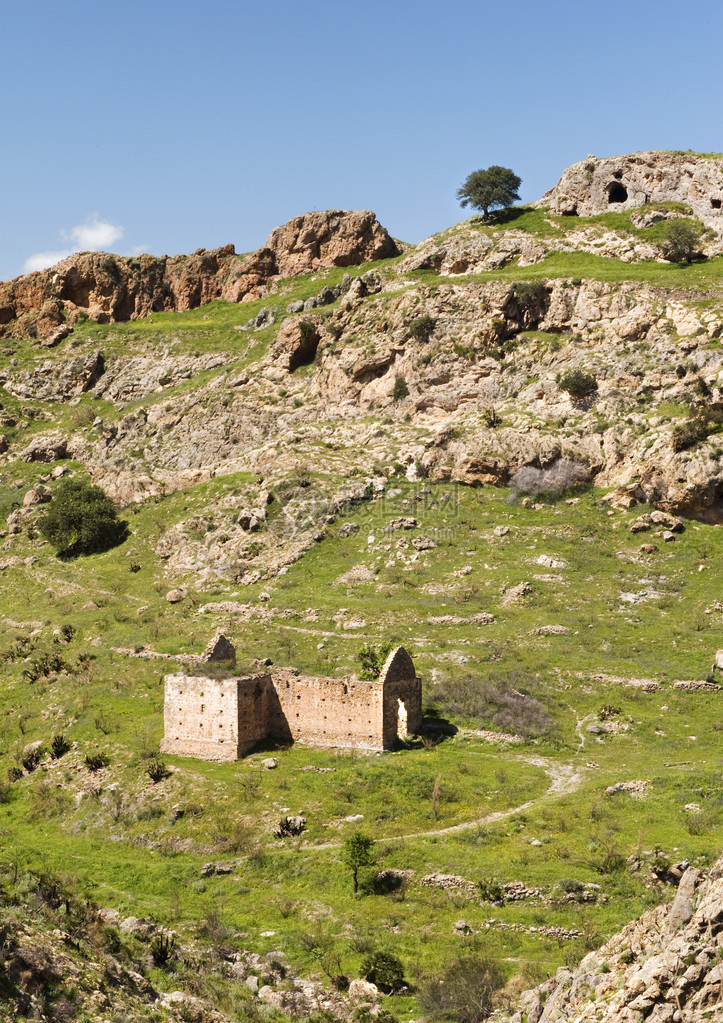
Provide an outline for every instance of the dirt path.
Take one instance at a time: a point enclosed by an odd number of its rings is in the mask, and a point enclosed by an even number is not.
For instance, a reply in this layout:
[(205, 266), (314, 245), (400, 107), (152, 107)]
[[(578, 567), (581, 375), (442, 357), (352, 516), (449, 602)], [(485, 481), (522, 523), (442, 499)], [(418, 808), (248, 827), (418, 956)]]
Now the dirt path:
[[(572, 793), (581, 786), (584, 776), (584, 769), (576, 767), (572, 764), (560, 764), (538, 755), (521, 755), (518, 759), (544, 770), (550, 779), (550, 785), (544, 793), (522, 804), (503, 810), (493, 812), (472, 820), (441, 828), (399, 835), (381, 837), (378, 841), (386, 843), (446, 835), (493, 823), (529, 809), (551, 796), (559, 796)], [(338, 841), (305, 847), (307, 851), (338, 848), (342, 843)]]

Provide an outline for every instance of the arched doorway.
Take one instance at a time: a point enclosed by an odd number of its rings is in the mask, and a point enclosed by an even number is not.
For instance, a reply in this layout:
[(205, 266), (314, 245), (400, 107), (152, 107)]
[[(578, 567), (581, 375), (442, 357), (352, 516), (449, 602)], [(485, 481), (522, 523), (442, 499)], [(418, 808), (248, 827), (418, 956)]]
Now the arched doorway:
[(398, 737), (404, 739), (408, 733), (408, 718), (406, 704), (400, 699), (398, 699), (397, 726), (397, 733)]

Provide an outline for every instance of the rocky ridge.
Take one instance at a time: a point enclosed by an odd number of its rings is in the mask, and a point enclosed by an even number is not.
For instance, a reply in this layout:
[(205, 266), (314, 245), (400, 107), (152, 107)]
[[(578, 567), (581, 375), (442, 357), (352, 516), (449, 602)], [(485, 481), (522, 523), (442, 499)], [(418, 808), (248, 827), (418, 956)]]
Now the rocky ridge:
[[(325, 276), (325, 269), (398, 251), (386, 232), (368, 212), (331, 211), (299, 217), (273, 232), (265, 249), (243, 258), (228, 249), (165, 261), (156, 291), (143, 275), (151, 263), (126, 261), (119, 285), (103, 254), (87, 255), (87, 286), (74, 290), (84, 258), (6, 285), (4, 290), (55, 287), (63, 318), (88, 310), (100, 320), (139, 316), (155, 307), (188, 308), (218, 296), (233, 301), (264, 296), (234, 327), (239, 339), (197, 352), (163, 327), (147, 337), (102, 335), (79, 319), (74, 334), (66, 323), (52, 338), (54, 350), (17, 338), (0, 365), (0, 379), (9, 407), (0, 411), (0, 461), (48, 464), (48, 483), (54, 462), (73, 458), (123, 506), (240, 472), (256, 474), (232, 506), (221, 500), (207, 518), (192, 515), (162, 537), (158, 549), (172, 575), (251, 582), (278, 573), (318, 541), (344, 502), (369, 499), (399, 473), (412, 480), (455, 481), (471, 486), (510, 485), (530, 493), (587, 482), (616, 489), (613, 508), (649, 502), (666, 512), (715, 523), (723, 521), (721, 418), (723, 309), (718, 291), (688, 291), (633, 281), (552, 277), (527, 280), (475, 279), (474, 274), (507, 264), (519, 268), (545, 260), (554, 246), (584, 247), (579, 231), (561, 233), (562, 218), (542, 219), (542, 233), (468, 222), (363, 275)], [(36, 329), (45, 304), (13, 305), (5, 330)], [(6, 548), (19, 530), (32, 527), (36, 506), (13, 511)], [(592, 390), (577, 397), (561, 385), (569, 372), (594, 377)], [(312, 270), (316, 293), (294, 291), (294, 274)], [(647, 257), (646, 241), (628, 236), (630, 260)], [(250, 264), (264, 270), (250, 285)]]
[(592, 216), (613, 210), (637, 209), (656, 203), (684, 203), (706, 225), (720, 235), (723, 228), (723, 161), (718, 157), (692, 153), (648, 151), (601, 159), (591, 155), (566, 169), (558, 183), (541, 198), (540, 203), (555, 213), (567, 216)]
[(199, 249), (190, 256), (155, 256), (124, 257), (98, 252), (85, 252), (72, 255), (48, 270), (30, 273), (0, 286), (0, 337), (26, 336), (44, 338), (50, 347), (67, 336), (67, 328), (84, 315), (100, 323), (134, 319), (165, 310), (188, 310), (217, 299), (233, 302), (248, 301), (264, 296), (272, 280), (329, 266), (348, 266), (397, 255), (399, 249), (371, 211), (318, 211), (296, 218), (271, 233), (264, 247), (248, 255), (237, 255), (233, 244), (212, 250)]
[(680, 881), (676, 897), (670, 905), (658, 907), (627, 926), (599, 949), (587, 955), (575, 970), (561, 968), (553, 978), (521, 996), (518, 1009), (510, 1018), (510, 1023), (548, 1023), (552, 1021), (622, 1023), (644, 1020), (677, 1023), (694, 1023), (717, 1018), (723, 1006), (723, 859), (719, 859), (706, 877), (696, 867), (688, 867)]

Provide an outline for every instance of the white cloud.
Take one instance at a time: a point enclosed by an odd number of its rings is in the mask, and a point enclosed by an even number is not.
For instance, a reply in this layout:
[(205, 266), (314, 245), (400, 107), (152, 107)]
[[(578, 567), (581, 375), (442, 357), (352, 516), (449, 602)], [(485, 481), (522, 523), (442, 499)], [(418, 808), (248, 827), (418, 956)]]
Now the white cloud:
[(48, 251), (36, 253), (27, 258), (23, 266), (23, 272), (28, 273), (45, 269), (57, 263), (71, 255), (73, 250), (67, 249), (66, 250)]
[(27, 258), (23, 266), (23, 272), (28, 273), (45, 269), (50, 267), (78, 251), (103, 251), (120, 239), (125, 232), (122, 227), (101, 219), (95, 214), (83, 224), (75, 226), (68, 231), (61, 232), (61, 239), (74, 243), (74, 247), (60, 250), (51, 250), (36, 253)]
[(114, 225), (107, 221), (100, 220), (96, 214), (84, 224), (73, 227), (68, 234), (69, 239), (77, 243), (80, 249), (92, 251), (103, 250), (112, 245), (122, 237), (124, 232), (122, 227)]

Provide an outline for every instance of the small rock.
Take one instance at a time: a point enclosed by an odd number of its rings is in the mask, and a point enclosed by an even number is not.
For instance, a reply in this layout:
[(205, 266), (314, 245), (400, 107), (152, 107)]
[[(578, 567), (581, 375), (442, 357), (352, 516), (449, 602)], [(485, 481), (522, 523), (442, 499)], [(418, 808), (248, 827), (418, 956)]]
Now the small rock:
[(261, 761), (262, 765), (265, 769), (270, 770), (276, 769), (278, 766), (278, 759), (270, 757)]
[(495, 527), (493, 531), (494, 535), (501, 538), (507, 535), (510, 531), (510, 527), (505, 525), (501, 525)]
[(178, 603), (184, 600), (186, 596), (186, 591), (180, 587), (169, 591), (166, 595), (166, 600), (170, 603)]
[(23, 507), (27, 508), (36, 504), (47, 503), (52, 500), (52, 491), (48, 487), (41, 484), (38, 484), (25, 494), (23, 501)]
[(380, 1000), (379, 990), (376, 985), (367, 981), (359, 979), (355, 979), (350, 982), (348, 993), (349, 999), (353, 1002), (358, 1003), (369, 1002), (374, 1003)]
[(631, 524), (630, 529), (631, 533), (635, 533), (634, 534), (650, 530), (651, 528), (650, 523), (640, 517)]

